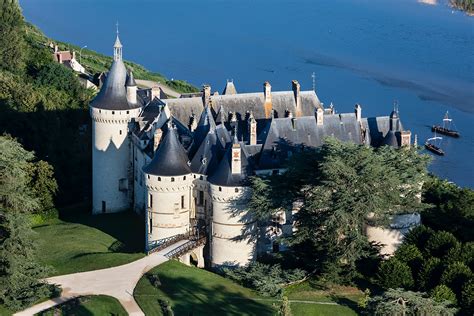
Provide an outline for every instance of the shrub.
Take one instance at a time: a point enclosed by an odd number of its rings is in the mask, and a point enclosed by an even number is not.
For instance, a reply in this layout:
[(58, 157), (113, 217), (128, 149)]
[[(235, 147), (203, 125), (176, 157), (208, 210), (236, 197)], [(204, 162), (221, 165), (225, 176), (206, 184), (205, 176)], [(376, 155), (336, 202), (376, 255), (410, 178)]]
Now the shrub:
[(410, 232), (405, 236), (404, 243), (405, 244), (410, 244), (414, 245), (419, 249), (425, 249), (425, 247), (426, 243), (431, 236), (435, 233), (434, 230), (426, 226), (420, 225), (410, 230)]
[(441, 284), (447, 285), (449, 287), (455, 292), (458, 297), (460, 297), (461, 291), (464, 284), (470, 279), (472, 275), (472, 271), (465, 264), (461, 262), (454, 262), (456, 263), (449, 264), (442, 274), (440, 280)]
[(409, 266), (405, 263), (400, 261), (394, 257), (381, 263), (377, 276), (380, 285), (384, 288), (402, 288), (409, 289), (413, 287), (414, 283), (412, 272)]
[(418, 278), (418, 289), (427, 291), (431, 289), (438, 285), (443, 271), (443, 264), (439, 258), (431, 258), (424, 262), (419, 273)]
[(147, 277), (149, 281), (155, 288), (159, 288), (161, 286), (161, 282), (159, 276), (156, 274), (148, 274)]
[(455, 293), (448, 287), (445, 285), (437, 285), (430, 293), (430, 297), (432, 298), (437, 302), (441, 302), (448, 301), (452, 304), (455, 305), (457, 302)]
[(430, 236), (426, 244), (426, 250), (431, 256), (436, 257), (442, 258), (442, 257), (446, 256), (449, 251), (450, 250), (460, 245), (455, 236), (448, 232), (443, 231), (439, 231)]
[(465, 315), (474, 315), (474, 279), (471, 278), (468, 282), (465, 283), (462, 289), (461, 295), (460, 304), (462, 310)]
[(282, 293), (283, 286), (287, 283), (293, 282), (303, 278), (305, 275), (305, 271), (299, 269), (289, 270), (283, 270), (280, 265), (269, 265), (256, 262), (245, 267), (229, 268), (223, 268), (222, 271), (225, 276), (243, 285), (254, 289), (264, 296), (276, 296)]

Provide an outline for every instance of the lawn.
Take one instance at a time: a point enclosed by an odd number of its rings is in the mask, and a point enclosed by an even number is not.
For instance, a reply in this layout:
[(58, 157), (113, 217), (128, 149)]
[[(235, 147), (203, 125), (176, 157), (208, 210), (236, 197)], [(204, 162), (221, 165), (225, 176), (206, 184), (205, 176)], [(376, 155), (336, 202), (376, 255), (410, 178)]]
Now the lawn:
[(102, 295), (97, 296), (87, 296), (78, 298), (78, 299), (67, 302), (44, 312), (36, 314), (42, 316), (50, 316), (73, 315), (77, 316), (104, 315), (125, 316), (127, 314), (116, 298)]
[[(205, 270), (186, 266), (176, 261), (169, 261), (153, 269), (140, 279), (134, 291), (134, 297), (146, 315), (162, 315), (159, 300), (169, 301), (175, 315), (225, 315), (275, 315), (275, 310), (272, 306), (272, 299), (262, 298), (250, 290), (218, 275)], [(153, 274), (158, 275), (161, 285), (157, 288), (152, 285), (148, 277)]]
[[(358, 309), (357, 302), (363, 295), (358, 289), (353, 287), (337, 286), (327, 287), (329, 286), (311, 279), (300, 284), (291, 286), (285, 289), (285, 294), (290, 301), (290, 307), (293, 315), (303, 316), (307, 315), (330, 316), (334, 315), (349, 316), (358, 315)], [(297, 301), (309, 301), (327, 303), (329, 304), (316, 304), (301, 302)], [(335, 303), (339, 305), (328, 305)]]
[(105, 268), (121, 265), (144, 257), (144, 228), (142, 219), (137, 215), (130, 212), (113, 214), (95, 215), (71, 210), (62, 212), (60, 218), (49, 220), (45, 223), (33, 229), (37, 232), (38, 248), (38, 258), (40, 262), (54, 268), (52, 275), (59, 275)]

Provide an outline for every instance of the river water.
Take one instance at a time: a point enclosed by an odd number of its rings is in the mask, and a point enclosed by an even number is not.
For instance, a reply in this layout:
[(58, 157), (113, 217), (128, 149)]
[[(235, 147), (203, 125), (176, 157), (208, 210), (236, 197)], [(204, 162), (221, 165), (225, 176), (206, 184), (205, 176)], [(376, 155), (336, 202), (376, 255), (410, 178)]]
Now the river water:
[(419, 144), (431, 136), (430, 125), (441, 121), (445, 112), (449, 112), (462, 136), (458, 139), (444, 138), (441, 146), (447, 152), (445, 157), (435, 157), (430, 167), (433, 172), (462, 186), (474, 187), (474, 18), (453, 10), (443, 1), (429, 0), (431, 5), (412, 0), (192, 0), (135, 1), (114, 0), (20, 0), (26, 19), (39, 26), (48, 36), (111, 55), (115, 34), (115, 23), (119, 21), (121, 39), (124, 46), (124, 57), (168, 76), (186, 80), (196, 85), (209, 83), (214, 90), (222, 90), (227, 79), (233, 79), (239, 92), (260, 91), (265, 80), (270, 81), (274, 90), (290, 90), (292, 79), (298, 79), (304, 89), (312, 89), (312, 72), (316, 74), (315, 84), (317, 94), (326, 105), (333, 103), (339, 113), (352, 111), (355, 103), (361, 103), (364, 116), (388, 115), (397, 101), (404, 126), (418, 136)]

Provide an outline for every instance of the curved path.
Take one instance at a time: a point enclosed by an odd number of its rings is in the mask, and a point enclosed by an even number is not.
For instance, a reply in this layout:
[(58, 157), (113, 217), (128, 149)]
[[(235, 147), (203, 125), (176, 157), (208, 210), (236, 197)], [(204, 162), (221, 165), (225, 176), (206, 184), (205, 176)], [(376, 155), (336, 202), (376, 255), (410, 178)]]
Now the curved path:
[(129, 315), (144, 315), (144, 314), (134, 299), (133, 294), (134, 289), (140, 278), (148, 271), (160, 264), (168, 260), (165, 254), (189, 241), (187, 240), (182, 240), (158, 252), (154, 253), (136, 261), (120, 266), (104, 269), (52, 277), (45, 280), (49, 283), (61, 286), (62, 292), (60, 297), (43, 302), (18, 313), (14, 314), (20, 316), (33, 315), (67, 301), (76, 297), (88, 295), (107, 295), (117, 298)]

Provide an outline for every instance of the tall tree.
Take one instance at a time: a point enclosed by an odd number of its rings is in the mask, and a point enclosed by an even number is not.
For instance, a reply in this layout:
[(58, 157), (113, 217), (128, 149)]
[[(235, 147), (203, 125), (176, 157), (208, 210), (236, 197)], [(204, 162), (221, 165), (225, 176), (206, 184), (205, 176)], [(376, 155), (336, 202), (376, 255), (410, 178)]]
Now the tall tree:
[(16, 72), (21, 71), (24, 67), (25, 50), (24, 27), (24, 20), (17, 0), (0, 0), (0, 69), (5, 69), (9, 71)]
[(39, 279), (46, 276), (47, 270), (36, 262), (35, 254), (34, 233), (29, 224), (28, 213), (38, 208), (40, 204), (35, 195), (35, 191), (30, 187), (31, 181), (30, 169), (34, 154), (23, 149), (21, 145), (9, 137), (0, 136), (0, 186), (0, 302), (12, 309), (19, 309), (50, 293), (50, 287)]

